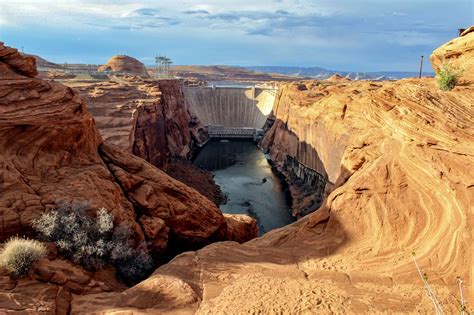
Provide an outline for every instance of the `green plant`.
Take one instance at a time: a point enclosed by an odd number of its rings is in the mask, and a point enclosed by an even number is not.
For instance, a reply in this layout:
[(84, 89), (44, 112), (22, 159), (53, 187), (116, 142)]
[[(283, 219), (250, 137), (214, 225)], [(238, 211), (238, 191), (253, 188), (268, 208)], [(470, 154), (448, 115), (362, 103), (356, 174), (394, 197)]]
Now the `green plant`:
[(87, 215), (86, 211), (91, 207), (86, 203), (63, 203), (58, 203), (57, 209), (44, 214), (33, 223), (33, 227), (40, 233), (42, 239), (57, 244), (59, 252), (67, 258), (89, 270), (95, 271), (103, 268), (108, 265), (116, 267), (118, 274), (124, 281), (130, 284), (136, 283), (146, 277), (153, 267), (153, 262), (149, 254), (145, 242), (134, 247), (133, 236), (130, 225), (126, 223), (121, 223), (114, 228), (113, 215), (103, 208), (99, 209), (95, 217)]
[(463, 71), (460, 69), (455, 67), (450, 63), (446, 62), (442, 64), (441, 68), (437, 73), (437, 78), (438, 84), (441, 90), (446, 91), (453, 89), (458, 83), (460, 77)]
[(19, 277), (25, 275), (38, 259), (39, 259), (47, 255), (47, 249), (43, 244), (35, 240), (23, 239), (24, 238), (13, 237), (6, 242), (0, 254), (0, 265), (6, 268), (10, 274), (15, 277)]

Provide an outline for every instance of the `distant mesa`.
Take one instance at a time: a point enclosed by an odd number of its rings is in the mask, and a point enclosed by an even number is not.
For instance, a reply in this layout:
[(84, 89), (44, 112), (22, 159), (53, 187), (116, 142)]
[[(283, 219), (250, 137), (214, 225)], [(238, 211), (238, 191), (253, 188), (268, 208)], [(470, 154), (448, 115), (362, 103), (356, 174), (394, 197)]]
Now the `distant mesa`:
[(116, 55), (109, 59), (107, 63), (98, 69), (99, 72), (106, 72), (108, 71), (121, 73), (125, 74), (129, 74), (148, 77), (149, 75), (144, 64), (132, 57), (124, 55)]
[(336, 82), (346, 81), (350, 81), (350, 79), (346, 77), (341, 76), (341, 75), (337, 73), (333, 75), (327, 79), (327, 81)]

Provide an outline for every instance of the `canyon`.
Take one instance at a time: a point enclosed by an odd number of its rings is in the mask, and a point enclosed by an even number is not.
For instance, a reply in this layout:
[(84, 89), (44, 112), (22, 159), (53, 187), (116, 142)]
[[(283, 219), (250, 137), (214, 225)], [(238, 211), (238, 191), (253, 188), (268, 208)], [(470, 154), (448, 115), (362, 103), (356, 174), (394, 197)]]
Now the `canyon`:
[[(444, 310), (448, 313), (457, 311), (458, 277), (464, 279), (467, 301), (474, 299), (473, 247), (473, 224), (474, 108), (473, 58), (474, 34), (471, 28), (434, 52), (431, 59), (436, 70), (447, 59), (464, 69), (460, 82), (452, 91), (444, 92), (439, 89), (434, 78), (406, 79), (390, 82), (353, 81), (336, 77), (326, 81), (300, 81), (281, 84), (268, 115), (260, 145), (290, 184), (293, 201), (292, 209), (298, 221), (255, 239), (255, 222), (245, 216), (222, 214), (215, 204), (196, 190), (167, 175), (157, 167), (165, 168), (174, 159), (188, 159), (194, 144), (204, 144), (208, 137), (199, 118), (179, 98), (186, 94), (172, 81), (148, 81), (131, 77), (119, 82), (70, 87), (36, 78), (35, 59), (20, 56), (15, 50), (0, 44), (0, 144), (4, 149), (0, 154), (1, 196), (0, 201), (1, 241), (15, 234), (31, 235), (30, 221), (53, 207), (55, 200), (85, 198), (96, 208), (104, 206), (119, 220), (129, 222), (134, 228), (137, 240), (146, 239), (156, 246), (151, 249), (158, 253), (166, 252), (168, 243), (181, 248), (182, 253), (158, 268), (149, 278), (130, 288), (122, 287), (107, 270), (99, 274), (91, 274), (56, 257), (40, 262), (29, 278), (16, 280), (2, 274), (0, 280), (0, 308), (17, 311), (84, 314), (130, 313), (134, 314), (295, 313), (432, 313), (432, 304), (426, 294), (412, 257), (427, 275)], [(107, 99), (107, 91), (118, 86), (120, 90)], [(69, 275), (62, 282), (55, 281), (59, 272)]]
[[(33, 236), (32, 221), (46, 211), (54, 209), (57, 201), (85, 201), (89, 203), (91, 215), (99, 208), (104, 207), (113, 214), (116, 222), (125, 222), (131, 227), (137, 243), (146, 239), (151, 252), (161, 257), (200, 247), (213, 241), (226, 240), (246, 241), (256, 235), (255, 221), (247, 217), (236, 215), (223, 215), (214, 203), (193, 189), (167, 175), (144, 160), (116, 147), (105, 144), (83, 100), (75, 90), (53, 81), (45, 81), (34, 77), (37, 73), (34, 58), (21, 56), (17, 50), (0, 44), (0, 142), (2, 149), (0, 156), (1, 197), (0, 202), (1, 242), (15, 235)], [(70, 310), (71, 293), (87, 292), (90, 286), (98, 288), (100, 282), (103, 288), (110, 291), (116, 281), (112, 273), (100, 281), (93, 280), (96, 276), (81, 270), (75, 272), (69, 264), (60, 259), (56, 264), (62, 265), (65, 270), (60, 281), (54, 276), (56, 271), (44, 272), (40, 269), (28, 279), (12, 279), (1, 269), (0, 309), (34, 312), (44, 308), (47, 312), (65, 313)], [(87, 276), (69, 279), (64, 274), (82, 274)], [(32, 286), (37, 292), (30, 298)]]

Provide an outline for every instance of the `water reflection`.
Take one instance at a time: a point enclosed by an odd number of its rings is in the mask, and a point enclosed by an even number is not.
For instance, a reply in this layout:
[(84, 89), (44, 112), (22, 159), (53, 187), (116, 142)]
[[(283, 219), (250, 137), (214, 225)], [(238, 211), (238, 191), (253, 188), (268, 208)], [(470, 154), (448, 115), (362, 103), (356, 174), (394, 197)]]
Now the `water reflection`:
[(238, 141), (210, 141), (201, 151), (195, 160), (193, 164), (214, 173), (216, 182), (228, 196), (228, 203), (220, 206), (223, 212), (236, 214), (241, 213), (250, 215), (258, 221), (260, 235), (293, 222), (284, 191), (279, 179), (273, 172), (263, 153), (252, 142)]

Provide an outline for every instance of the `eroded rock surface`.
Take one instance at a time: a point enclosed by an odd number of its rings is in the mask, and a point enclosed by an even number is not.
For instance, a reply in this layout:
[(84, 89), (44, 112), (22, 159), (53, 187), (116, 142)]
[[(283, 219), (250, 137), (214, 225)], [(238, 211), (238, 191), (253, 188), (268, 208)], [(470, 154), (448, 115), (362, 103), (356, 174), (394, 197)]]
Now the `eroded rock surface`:
[(117, 55), (110, 58), (105, 65), (99, 67), (98, 71), (108, 71), (117, 72), (123, 74), (128, 74), (142, 76), (148, 77), (149, 75), (143, 63), (132, 57), (124, 55)]
[(474, 26), (472, 26), (465, 30), (461, 35), (438, 48), (432, 54), (430, 59), (434, 70), (439, 71), (444, 62), (451, 63), (451, 65), (462, 70), (462, 79), (470, 81), (474, 81), (474, 49), (471, 44), (474, 40)]
[[(43, 213), (54, 208), (56, 201), (88, 201), (91, 207), (91, 216), (99, 207), (104, 207), (114, 214), (115, 223), (127, 222), (132, 226), (136, 241), (147, 240), (150, 247), (159, 252), (166, 246), (166, 251), (176, 253), (217, 240), (224, 240), (215, 236), (227, 223), (217, 206), (195, 190), (170, 177), (147, 162), (122, 150), (104, 144), (93, 119), (78, 92), (73, 89), (55, 82), (48, 82), (35, 78), (36, 73), (34, 59), (30, 57), (23, 57), (14, 49), (2, 45), (0, 47), (0, 148), (0, 243), (14, 235), (34, 235), (30, 224)], [(33, 308), (19, 308), (31, 312), (53, 312), (58, 305), (56, 298), (59, 293), (58, 288), (46, 285), (44, 294), (30, 295), (21, 293), (19, 300)], [(16, 306), (8, 304), (1, 309), (14, 310)], [(2, 279), (8, 288), (12, 285), (10, 280)], [(36, 292), (44, 292), (42, 286)], [(31, 289), (35, 284), (27, 284)], [(78, 288), (76, 294), (82, 294)]]
[(163, 167), (169, 163), (171, 159), (185, 159), (190, 157), (193, 146), (201, 145), (208, 140), (208, 135), (200, 121), (189, 111), (179, 80), (145, 80), (135, 77), (122, 77), (113, 81), (94, 83), (89, 83), (69, 81), (66, 84), (77, 89), (84, 98), (96, 122), (100, 132), (105, 141), (133, 153), (158, 167)]
[(268, 233), (262, 237), (240, 245), (230, 242), (212, 244), (198, 251), (184, 253), (160, 268), (148, 279), (132, 289), (119, 294), (99, 294), (90, 299), (82, 298), (73, 301), (73, 310), (82, 313), (129, 311), (135, 314), (147, 312), (210, 313), (323, 313), (433, 313), (433, 305), (426, 295), (412, 258), (413, 251), (421, 269), (425, 272), (446, 313), (455, 313), (458, 309), (457, 275), (463, 278), (465, 299), (472, 302), (474, 291), (472, 269), (473, 192), (474, 140), (473, 120), (474, 86), (468, 83), (448, 92), (439, 91), (435, 79), (409, 79), (392, 82), (306, 82), (285, 85), (282, 89), (275, 110), (276, 121), (267, 137), (271, 154), (277, 163), (284, 163), (288, 155), (321, 172), (329, 182), (328, 195), (320, 209), (291, 225)]

